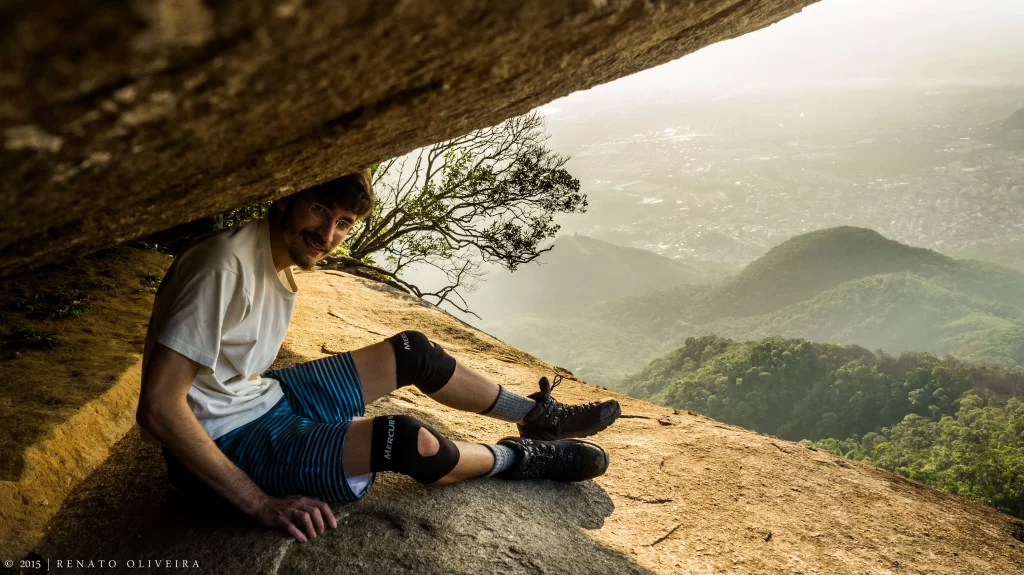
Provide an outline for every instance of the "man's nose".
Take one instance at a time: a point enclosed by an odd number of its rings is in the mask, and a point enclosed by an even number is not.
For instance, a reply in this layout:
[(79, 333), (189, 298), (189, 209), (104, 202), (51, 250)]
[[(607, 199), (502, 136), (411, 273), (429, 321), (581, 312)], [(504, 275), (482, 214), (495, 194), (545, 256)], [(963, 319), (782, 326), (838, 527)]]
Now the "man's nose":
[(331, 243), (330, 238), (332, 238), (335, 230), (335, 226), (333, 222), (327, 221), (328, 222), (323, 222), (316, 228), (317, 232), (317, 238), (325, 245)]

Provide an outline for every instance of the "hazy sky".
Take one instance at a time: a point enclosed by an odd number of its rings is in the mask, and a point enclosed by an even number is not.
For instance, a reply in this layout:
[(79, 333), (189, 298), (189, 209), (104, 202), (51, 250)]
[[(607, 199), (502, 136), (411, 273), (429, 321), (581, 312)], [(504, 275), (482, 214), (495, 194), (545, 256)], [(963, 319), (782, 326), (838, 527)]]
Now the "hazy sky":
[[(762, 108), (743, 109), (746, 105), (759, 102), (758, 91), (800, 89), (813, 86), (850, 87), (864, 85), (1016, 84), (1024, 87), (1024, 0), (823, 0), (800, 13), (767, 28), (711, 46), (670, 63), (556, 100), (540, 108), (549, 115), (548, 130), (552, 136), (551, 147), (560, 153), (575, 154), (583, 142), (682, 123), (680, 111), (695, 113), (686, 124), (701, 116), (702, 128), (724, 122), (722, 113), (748, 127), (757, 125)], [(892, 113), (895, 119), (918, 121), (920, 116), (902, 117), (908, 103), (892, 97), (893, 104), (872, 108), (879, 100), (865, 104), (877, 114)], [(845, 117), (833, 110), (854, 104), (840, 99), (825, 117), (833, 127)], [(737, 98), (726, 112), (706, 104), (746, 94), (754, 98)], [(634, 160), (625, 156), (608, 160), (627, 164)], [(777, 107), (768, 109), (775, 115), (792, 112)], [(665, 125), (658, 124), (666, 112), (674, 114)], [(588, 217), (597, 218), (597, 206), (593, 202)], [(656, 122), (636, 124), (644, 115)], [(1013, 109), (997, 112), (998, 119), (1007, 116)], [(774, 126), (779, 120), (773, 115), (765, 120)], [(808, 111), (808, 122), (821, 120)], [(836, 90), (859, 94), (857, 90)], [(567, 225), (566, 217), (557, 220)]]
[(824, 0), (785, 20), (756, 32), (710, 46), (676, 61), (567, 97), (571, 99), (616, 98), (627, 94), (708, 89), (725, 93), (809, 85), (944, 82), (1024, 83), (1024, 0)]

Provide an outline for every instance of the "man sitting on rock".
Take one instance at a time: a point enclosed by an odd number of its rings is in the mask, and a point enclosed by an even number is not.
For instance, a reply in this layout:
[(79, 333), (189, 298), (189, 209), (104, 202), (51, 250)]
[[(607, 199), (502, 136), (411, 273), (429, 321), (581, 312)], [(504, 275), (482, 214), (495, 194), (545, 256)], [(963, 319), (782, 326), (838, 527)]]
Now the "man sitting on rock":
[[(407, 330), (371, 346), (264, 373), (276, 358), (289, 325), (297, 295), (291, 265), (310, 270), (345, 239), (357, 221), (370, 214), (375, 202), (368, 170), (341, 177), (274, 202), (267, 218), (253, 220), (200, 241), (173, 262), (158, 290), (145, 344), (142, 387), (137, 416), (145, 440), (162, 444), (172, 482), (200, 482), (263, 524), (281, 528), (302, 542), (338, 525), (327, 503), (353, 501), (365, 495), (379, 470), (405, 474), (424, 484), (448, 484), (475, 477), (580, 481), (605, 473), (609, 454), (595, 442), (569, 438), (589, 436), (608, 427), (621, 413), (616, 400), (565, 407), (550, 396), (551, 386), (543, 377), (539, 392), (523, 398), (466, 367), (421, 333)], [(405, 385), (413, 385), (443, 405), (517, 423), (520, 435), (487, 445), (451, 441), (417, 419), (403, 415), (363, 418), (365, 405)]]

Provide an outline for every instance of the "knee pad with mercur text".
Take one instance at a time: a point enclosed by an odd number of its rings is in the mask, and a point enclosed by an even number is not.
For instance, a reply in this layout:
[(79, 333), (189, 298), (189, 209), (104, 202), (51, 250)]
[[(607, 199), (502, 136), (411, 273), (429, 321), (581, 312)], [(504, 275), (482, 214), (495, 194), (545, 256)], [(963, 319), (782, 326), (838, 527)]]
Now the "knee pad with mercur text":
[(422, 333), (417, 331), (404, 331), (389, 338), (394, 348), (397, 372), (397, 387), (414, 385), (427, 394), (434, 393), (446, 385), (455, 372), (456, 360), (447, 354), (440, 345), (432, 342)]
[[(460, 454), (456, 445), (429, 426), (412, 417), (403, 415), (390, 415), (374, 417), (371, 447), (371, 471), (393, 471), (407, 475), (424, 484), (435, 483), (454, 469), (459, 460)], [(439, 448), (436, 454), (429, 456), (420, 455), (418, 448), (419, 429), (426, 429), (439, 441)]]

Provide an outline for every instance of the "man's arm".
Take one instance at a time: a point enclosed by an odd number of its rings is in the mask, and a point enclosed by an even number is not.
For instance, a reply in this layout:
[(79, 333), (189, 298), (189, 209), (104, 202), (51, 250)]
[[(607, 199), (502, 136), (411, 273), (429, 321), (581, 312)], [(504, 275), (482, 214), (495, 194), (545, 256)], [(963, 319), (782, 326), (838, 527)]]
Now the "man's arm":
[(241, 470), (223, 454), (199, 423), (187, 404), (187, 393), (198, 372), (200, 364), (165, 346), (156, 343), (151, 353), (143, 379), (137, 415), (137, 423), (154, 436), (197, 477), (227, 500), (264, 525), (277, 527), (286, 531), (301, 542), (315, 537), (325, 530), (324, 518), (333, 529), (338, 525), (328, 505), (315, 499), (298, 496), (279, 498), (270, 497)]

